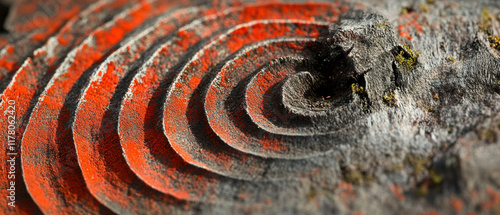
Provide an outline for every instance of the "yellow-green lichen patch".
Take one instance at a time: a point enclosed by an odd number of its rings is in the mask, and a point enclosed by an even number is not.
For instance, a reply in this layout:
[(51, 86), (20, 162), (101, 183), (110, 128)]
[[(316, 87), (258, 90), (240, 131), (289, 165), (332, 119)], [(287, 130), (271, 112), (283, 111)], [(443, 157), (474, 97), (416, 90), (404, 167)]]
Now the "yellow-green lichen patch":
[(357, 83), (354, 83), (351, 85), (353, 93), (357, 94), (358, 95), (364, 97), (362, 96), (367, 96), (367, 91), (363, 88), (365, 87), (361, 86)]
[(419, 186), (417, 189), (417, 195), (420, 196), (424, 196), (428, 194), (428, 186)]
[(435, 169), (431, 168), (428, 175), (417, 187), (417, 195), (422, 196), (424, 196), (428, 194), (429, 190), (429, 188), (434, 187), (439, 187), (443, 181), (444, 177), (445, 176), (441, 174)]
[(309, 190), (306, 194), (306, 197), (308, 201), (310, 201), (314, 199), (318, 194), (316, 190), (312, 189), (313, 190)]
[(432, 92), (432, 96), (434, 100), (439, 100), (439, 98), (438, 94), (434, 92), (433, 94)]
[(403, 45), (404, 46), (400, 46), (399, 52), (395, 55), (395, 59), (401, 70), (408, 73), (412, 71), (416, 68), (418, 55), (418, 52), (415, 51), (411, 49), (407, 46)]
[(377, 22), (376, 25), (377, 27), (385, 30), (389, 29), (389, 26), (386, 21), (382, 22)]
[(436, 111), (434, 108), (430, 107), (425, 107), (425, 111), (426, 110), (431, 113), (435, 113)]
[(496, 132), (492, 129), (491, 128), (489, 129), (483, 130), (481, 133), (481, 139), (489, 143), (493, 143), (495, 142), (497, 138), (496, 136)]
[(491, 47), (496, 49), (500, 50), (500, 37), (498, 35), (492, 36), (494, 35), (489, 35), (488, 38), (489, 42)]
[(406, 8), (402, 8), (400, 12), (401, 15), (404, 15), (408, 13), (408, 9)]
[(483, 8), (481, 12), (481, 17), (479, 25), (479, 29), (481, 29), (483, 31), (488, 33), (491, 27), (491, 15), (489, 10), (487, 9), (489, 8)]
[(403, 15), (410, 13), (415, 11), (413, 10), (415, 10), (413, 5), (412, 5), (405, 7), (401, 8), (400, 13), (402, 15)]
[(460, 159), (455, 155), (450, 157), (438, 159), (436, 163), (431, 164), (429, 157), (429, 164), (426, 163), (427, 171), (425, 177), (418, 182), (416, 188), (416, 193), (421, 196), (427, 195), (430, 190), (438, 191), (443, 189), (443, 184), (457, 183), (457, 177), (460, 173)]
[(394, 106), (396, 104), (396, 100), (395, 95), (394, 93), (387, 93), (387, 94), (383, 96), (384, 103), (389, 106)]
[(407, 155), (405, 158), (404, 163), (409, 165), (411, 166), (413, 170), (412, 175), (415, 176), (419, 175), (421, 173), (425, 170), (427, 169), (427, 168), (431, 163), (431, 159), (428, 157), (424, 157), (413, 155)]
[(492, 85), (493, 85), (492, 87), (494, 91), (500, 94), (500, 80), (496, 81), (494, 81)]
[(446, 126), (447, 130), (447, 131), (449, 134), (453, 133), (454, 129), (455, 131), (455, 126), (453, 126), (449, 125), (451, 126)]
[(492, 16), (490, 12), (487, 8), (483, 8), (482, 12), (481, 13), (481, 18), (478, 25), (479, 29), (483, 31), (488, 35), (488, 39), (490, 46), (491, 47), (495, 49), (500, 50), (500, 37), (497, 35), (493, 35), (491, 22), (494, 20), (494, 16)]
[(421, 11), (427, 13), (429, 10), (429, 6), (426, 4), (420, 4), (419, 7)]
[(398, 172), (404, 170), (404, 165), (400, 164), (393, 164), (395, 165), (390, 165), (386, 167), (386, 171), (391, 172)]
[(355, 168), (345, 168), (343, 172), (344, 180), (349, 183), (358, 185), (365, 184), (369, 184), (375, 181), (375, 177), (374, 176), (364, 172), (362, 172)]

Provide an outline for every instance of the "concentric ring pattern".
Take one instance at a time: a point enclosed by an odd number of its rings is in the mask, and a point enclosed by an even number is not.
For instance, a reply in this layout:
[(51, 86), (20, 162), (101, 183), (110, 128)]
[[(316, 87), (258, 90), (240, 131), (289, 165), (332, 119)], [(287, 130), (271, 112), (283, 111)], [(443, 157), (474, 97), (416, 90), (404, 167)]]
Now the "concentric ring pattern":
[[(2, 56), (1, 85), (2, 107), (6, 108), (12, 98), (16, 101), (15, 138), (17, 142), (16, 208), (0, 205), (0, 210), (18, 214), (168, 214), (254, 212), (301, 212), (309, 209), (298, 207), (309, 201), (307, 193), (313, 193), (314, 188), (334, 189), (337, 163), (330, 159), (332, 150), (351, 137), (340, 135), (339, 131), (350, 129), (366, 115), (371, 98), (354, 92), (350, 86), (356, 81), (364, 85), (365, 64), (354, 46), (362, 29), (339, 28), (339, 17), (363, 7), (359, 4), (322, 2), (235, 2), (192, 0), (173, 1), (153, 0), (102, 0), (74, 6), (73, 13), (64, 15), (62, 24), (55, 23), (53, 32), (29, 28), (23, 38), (34, 37), (42, 42), (23, 45), (21, 38), (4, 49)], [(397, 44), (390, 38), (388, 44), (375, 53), (387, 53)], [(374, 22), (361, 24), (371, 32), (377, 27)], [(344, 115), (345, 111), (358, 113), (359, 118)], [(373, 59), (385, 59), (384, 54), (373, 54)], [(322, 206), (323, 202), (311, 202), (304, 205)], [(1, 178), (3, 187), (8, 179)], [(2, 136), (8, 136), (7, 131), (2, 130)], [(2, 186), (3, 197), (8, 195)]]

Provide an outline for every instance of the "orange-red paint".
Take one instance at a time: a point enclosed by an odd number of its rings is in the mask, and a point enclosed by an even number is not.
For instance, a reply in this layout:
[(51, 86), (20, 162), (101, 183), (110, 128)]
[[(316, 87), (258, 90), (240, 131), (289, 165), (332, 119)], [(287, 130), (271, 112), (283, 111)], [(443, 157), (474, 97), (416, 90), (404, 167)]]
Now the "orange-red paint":
[(390, 185), (390, 188), (395, 196), (398, 200), (403, 201), (404, 199), (403, 189), (400, 187), (396, 185)]
[(421, 20), (420, 16), (419, 14), (414, 12), (410, 12), (399, 17), (398, 22), (401, 23), (397, 28), (400, 36), (410, 41), (413, 39), (412, 34), (415, 35), (419, 35), (423, 33), (424, 26), (420, 24)]
[(455, 197), (452, 197), (451, 200), (451, 204), (454, 210), (458, 213), (462, 212), (464, 208), (464, 204), (463, 201)]
[(72, 9), (68, 10), (62, 11), (58, 16), (48, 20), (49, 25), (44, 30), (37, 32), (33, 35), (32, 34), (31, 40), (34, 42), (42, 42), (47, 39), (50, 35), (54, 34), (65, 22), (76, 15), (80, 12), (81, 8), (80, 6), (74, 6)]
[(500, 193), (491, 187), (489, 186), (486, 187), (486, 192), (488, 195), (490, 199), (482, 204), (481, 207), (482, 211), (488, 211), (492, 209), (495, 205), (500, 205)]
[[(52, 159), (57, 165), (52, 165), (53, 168), (59, 168), (68, 163), (77, 163), (73, 144), (69, 142), (72, 138), (67, 126), (61, 127), (60, 123), (66, 123), (70, 121), (71, 114), (63, 105), (68, 93), (72, 88), (74, 84), (81, 76), (85, 72), (94, 64), (100, 61), (109, 50), (115, 45), (114, 43), (100, 44), (94, 47), (86, 43), (77, 48), (76, 54), (67, 71), (63, 71), (61, 75), (53, 78), (53, 84), (46, 90), (38, 107), (32, 116), (23, 143), (26, 150), (25, 159), (34, 159), (41, 151), (37, 148), (42, 141), (48, 147), (55, 151), (55, 155)], [(37, 178), (46, 178), (43, 174), (52, 175), (51, 171), (48, 171), (48, 166), (44, 169), (26, 164), (22, 166), (31, 174), (26, 174), (25, 178), (28, 179), (28, 187), (34, 198), (37, 203), (44, 212), (52, 212), (68, 210), (67, 206), (68, 202), (64, 203), (57, 200), (59, 196), (55, 194), (49, 195), (50, 186), (44, 185), (49, 181), (37, 181)], [(68, 175), (63, 172), (56, 177), (62, 177), (57, 183), (67, 186), (69, 190), (58, 190), (59, 194), (68, 198), (72, 196), (78, 196), (81, 200), (86, 202), (85, 210), (97, 212), (105, 209), (94, 199), (82, 184), (85, 184), (83, 177), (76, 175), (72, 175), (72, 180), (67, 180)], [(148, 11), (146, 7), (139, 7), (142, 11), (133, 10), (130, 17), (135, 20), (121, 21), (118, 25), (123, 29), (130, 30), (140, 25), (147, 17), (151, 17), (161, 12), (163, 7), (151, 7), (153, 11)], [(118, 33), (114, 39), (106, 42), (116, 42), (122, 39), (125, 34)], [(98, 41), (101, 37), (98, 30), (93, 36)], [(40, 165), (47, 165), (44, 159), (40, 157)], [(49, 120), (41, 119), (47, 116), (52, 116)], [(71, 171), (78, 166), (73, 166), (67, 171)], [(40, 129), (37, 133), (32, 129)], [(74, 201), (72, 206), (78, 206)]]

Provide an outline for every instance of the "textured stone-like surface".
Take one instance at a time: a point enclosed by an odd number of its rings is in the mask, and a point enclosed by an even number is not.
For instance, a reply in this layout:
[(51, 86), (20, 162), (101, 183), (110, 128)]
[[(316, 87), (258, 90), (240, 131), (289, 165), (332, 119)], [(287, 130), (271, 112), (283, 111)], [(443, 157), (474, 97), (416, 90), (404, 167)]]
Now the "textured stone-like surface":
[[(8, 179), (9, 165), (1, 165), (0, 196), (8, 196), (9, 182), (16, 183), (16, 207), (9, 206), (7, 197), (0, 206), (2, 213), (9, 214), (297, 214), (500, 214), (500, 63), (495, 36), (500, 35), (500, 4), (496, 1), (338, 1), (307, 2), (295, 1), (233, 1), (183, 0), (15, 1), (0, 1), (10, 9), (0, 40), (1, 135), (3, 140), (1, 160), (10, 159), (7, 138), (16, 139), (16, 179)], [(6, 128), (10, 123), (15, 125), (15, 135)], [(15, 101), (15, 112), (9, 111), (10, 101)]]

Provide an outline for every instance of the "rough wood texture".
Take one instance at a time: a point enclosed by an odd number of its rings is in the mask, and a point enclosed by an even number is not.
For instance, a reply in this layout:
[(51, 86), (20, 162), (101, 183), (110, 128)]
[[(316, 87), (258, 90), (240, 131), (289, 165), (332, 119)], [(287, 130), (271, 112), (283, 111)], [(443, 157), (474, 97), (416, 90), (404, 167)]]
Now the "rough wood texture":
[[(299, 1), (226, 1), (194, 0), (164, 1), (160, 0), (40, 1), (16, 1), (2, 0), (0, 4), (9, 6), (9, 14), (0, 37), (0, 119), (2, 141), (0, 158), (3, 162), (0, 179), (1, 213), (6, 214), (306, 214), (500, 214), (500, 2), (496, 1), (392, 0), (303, 2)], [(15, 208), (10, 204), (11, 188), (15, 186)]]

